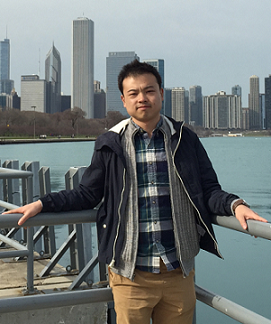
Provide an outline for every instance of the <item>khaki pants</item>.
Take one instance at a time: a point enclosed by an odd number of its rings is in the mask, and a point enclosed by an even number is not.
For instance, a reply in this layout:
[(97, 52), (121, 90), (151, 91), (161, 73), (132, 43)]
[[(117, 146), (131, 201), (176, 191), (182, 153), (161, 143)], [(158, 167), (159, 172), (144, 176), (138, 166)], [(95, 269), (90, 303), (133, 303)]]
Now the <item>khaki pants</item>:
[(193, 320), (194, 309), (196, 301), (194, 283), (194, 270), (190, 273), (188, 277), (184, 278), (180, 268), (169, 272), (161, 261), (161, 273), (157, 274), (136, 270), (134, 281), (116, 274), (109, 269), (109, 281), (113, 293), (118, 324), (149, 324), (152, 317), (152, 324), (191, 324)]

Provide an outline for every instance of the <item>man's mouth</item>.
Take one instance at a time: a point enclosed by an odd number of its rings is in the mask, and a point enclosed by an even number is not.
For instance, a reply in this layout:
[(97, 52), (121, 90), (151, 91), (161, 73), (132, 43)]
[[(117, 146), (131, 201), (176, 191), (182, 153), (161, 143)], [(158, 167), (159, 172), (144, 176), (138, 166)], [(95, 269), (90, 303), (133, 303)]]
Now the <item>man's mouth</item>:
[(137, 107), (137, 109), (142, 110), (144, 110), (149, 108), (151, 107), (147, 105), (144, 105)]

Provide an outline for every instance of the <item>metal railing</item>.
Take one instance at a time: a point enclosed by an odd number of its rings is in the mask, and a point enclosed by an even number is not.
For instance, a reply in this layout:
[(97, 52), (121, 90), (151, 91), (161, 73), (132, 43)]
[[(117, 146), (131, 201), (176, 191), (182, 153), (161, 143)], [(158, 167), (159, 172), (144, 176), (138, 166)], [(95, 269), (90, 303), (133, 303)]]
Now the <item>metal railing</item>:
[[(25, 256), (27, 259), (27, 287), (28, 296), (21, 298), (16, 297), (12, 298), (0, 299), (0, 313), (47, 308), (81, 304), (85, 304), (93, 302), (105, 302), (112, 301), (112, 294), (110, 288), (83, 290), (78, 291), (79, 287), (98, 262), (97, 255), (93, 256), (87, 264), (82, 268), (69, 288), (70, 291), (46, 295), (39, 295), (31, 296), (35, 291), (33, 278), (34, 248), (33, 240), (34, 236), (33, 227), (42, 226), (50, 226), (68, 224), (82, 224), (95, 222), (96, 214), (96, 210), (84, 210), (86, 211), (74, 212), (48, 213), (42, 213), (30, 219), (23, 225), (27, 227), (27, 246), (22, 245), (12, 239), (0, 235), (0, 239), (7, 244), (14, 247), (17, 251), (10, 251), (0, 252), (0, 258)], [(196, 285), (196, 295), (198, 300), (208, 305), (241, 323), (254, 324), (271, 324), (271, 320), (263, 317), (235, 303), (205, 289)], [(248, 230), (243, 229), (235, 217), (223, 217), (217, 216), (212, 219), (214, 224), (255, 236), (271, 240), (271, 224), (248, 220)], [(11, 214), (7, 215), (0, 215), (0, 228), (19, 228), (17, 223), (21, 215), (17, 214)], [(47, 275), (59, 259), (53, 257), (41, 274), (42, 275)], [(27, 173), (16, 172), (16, 176), (26, 179), (32, 179), (32, 174)], [(10, 209), (15, 207), (13, 204), (0, 201), (0, 206)], [(0, 179), (5, 179), (5, 175), (11, 179), (7, 171), (3, 172), (2, 168), (0, 168)], [(69, 235), (76, 235), (73, 231)]]
[[(58, 293), (54, 295), (38, 295), (31, 299), (30, 297), (24, 298), (11, 298), (0, 300), (0, 313), (10, 312), (16, 310), (16, 311), (25, 310), (31, 310), (38, 308), (58, 307), (77, 304), (83, 304), (91, 302), (112, 301), (112, 294), (109, 288), (84, 290), (79, 293), (75, 291), (71, 294), (68, 292), (62, 293)], [(260, 323), (264, 324), (271, 323), (271, 320), (265, 318), (237, 304), (209, 291), (202, 288), (196, 285), (196, 294), (198, 300), (210, 306), (232, 318), (242, 323), (253, 324)], [(94, 222), (96, 210), (87, 210), (78, 212), (62, 212), (57, 214), (53, 213), (42, 213), (35, 217), (28, 220), (25, 224), (28, 228), (33, 228), (33, 226), (46, 225), (44, 226), (54, 225), (79, 223)], [(248, 230), (244, 232), (235, 217), (217, 217), (213, 218), (216, 224), (223, 223), (226, 227), (239, 230), (248, 234), (253, 235), (271, 240), (270, 224), (249, 220), (248, 223)], [(21, 215), (17, 214), (12, 214), (8, 215), (0, 215), (0, 228), (11, 227), (18, 227), (17, 223)], [(91, 260), (92, 264), (88, 264), (83, 271), (77, 277), (70, 287), (71, 290), (78, 288), (83, 280), (84, 272), (90, 271), (93, 266), (93, 260)], [(33, 284), (31, 276), (27, 276), (28, 281), (27, 287), (33, 288)], [(28, 258), (34, 252), (28, 250)], [(5, 252), (1, 252), (0, 257), (4, 257)]]

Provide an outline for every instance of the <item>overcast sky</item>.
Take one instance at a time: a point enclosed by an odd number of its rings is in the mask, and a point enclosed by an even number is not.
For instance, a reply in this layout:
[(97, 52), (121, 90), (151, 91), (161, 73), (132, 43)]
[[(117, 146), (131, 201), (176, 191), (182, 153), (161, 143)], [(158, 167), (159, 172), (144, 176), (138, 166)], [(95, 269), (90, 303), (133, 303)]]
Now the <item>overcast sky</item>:
[(0, 40), (6, 39), (6, 30), (11, 43), (11, 77), (15, 82), (15, 88), (20, 94), (20, 76), (24, 74), (39, 74), (44, 79), (45, 58), (53, 43), (60, 52), (62, 63), (62, 91), (66, 94), (71, 94), (71, 40), (72, 20), (84, 16), (94, 21), (95, 31), (95, 59), (94, 78), (102, 83), (102, 89), (106, 84), (106, 57), (110, 51), (135, 51), (141, 59), (160, 58), (165, 60), (165, 87), (184, 87), (188, 90), (191, 85), (202, 85), (203, 95), (211, 95), (221, 90), (231, 93), (231, 87), (238, 84), (242, 87), (243, 106), (247, 106), (247, 98), (249, 90), (249, 77), (256, 74), (260, 79), (260, 91), (264, 93), (264, 78), (271, 74), (271, 0), (183, 0), (114, 0), (78, 0), (74, 1), (60, 0), (1, 0), (0, 9)]

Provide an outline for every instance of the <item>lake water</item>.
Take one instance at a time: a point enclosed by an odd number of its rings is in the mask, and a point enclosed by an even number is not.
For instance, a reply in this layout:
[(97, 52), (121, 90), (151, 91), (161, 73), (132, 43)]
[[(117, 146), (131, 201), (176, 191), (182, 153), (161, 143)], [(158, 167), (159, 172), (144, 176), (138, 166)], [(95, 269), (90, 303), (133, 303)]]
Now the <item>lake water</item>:
[[(270, 242), (265, 240), (215, 226), (215, 231), (224, 260), (218, 258), (203, 251), (200, 252), (196, 259), (196, 281), (198, 285), (231, 300), (264, 316), (271, 319), (271, 275)], [(257, 213), (271, 221), (271, 137), (266, 138), (246, 137), (234, 138), (224, 137), (222, 138), (203, 138), (202, 142), (210, 157), (223, 189), (237, 194), (246, 200)], [(52, 143), (0, 145), (0, 159), (2, 164), (5, 160), (18, 159), (21, 165), (26, 161), (40, 161), (40, 166), (50, 166), (52, 192), (64, 189), (64, 175), (70, 166), (87, 166), (90, 162), (95, 142), (77, 142), (75, 143)], [(205, 324), (209, 323), (220, 324), (236, 323), (236, 321), (197, 301), (197, 324)], [(63, 227), (57, 227), (57, 233), (61, 238)]]

